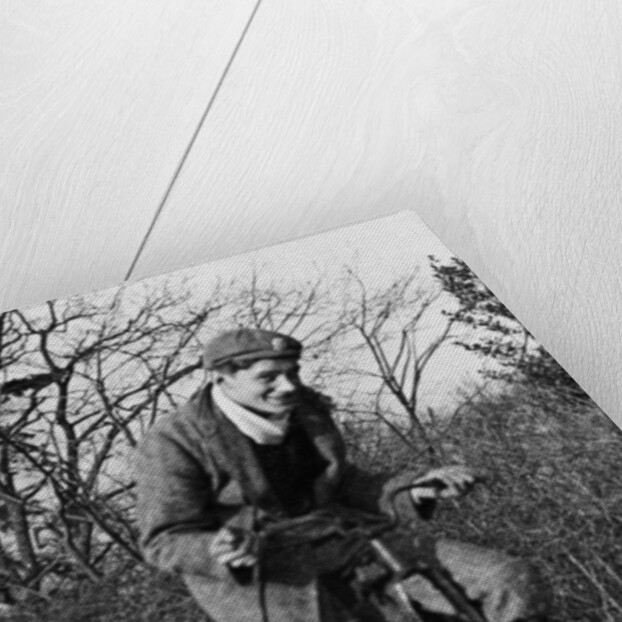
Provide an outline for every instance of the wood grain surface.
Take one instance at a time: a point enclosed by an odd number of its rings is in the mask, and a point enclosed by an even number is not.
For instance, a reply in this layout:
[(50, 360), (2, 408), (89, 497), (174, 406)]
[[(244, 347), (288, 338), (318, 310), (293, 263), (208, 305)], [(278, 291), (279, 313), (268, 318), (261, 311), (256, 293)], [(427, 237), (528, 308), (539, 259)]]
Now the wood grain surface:
[(264, 4), (138, 266), (137, 276), (148, 275), (403, 209), (415, 209), (450, 248), (465, 259), (616, 421), (622, 423), (621, 253), (622, 227), (619, 173), (622, 106), (620, 5), (615, 0), (477, 1), (393, 1), (291, 2), (273, 0)]
[(0, 21), (0, 250), (0, 308), (6, 309), (115, 284), (122, 280), (141, 242), (158, 203), (237, 42), (255, 3), (249, 0), (229, 2), (194, 0), (177, 3), (160, 0), (124, 0), (8, 2), (3, 0)]
[[(617, 0), (340, 0), (264, 0), (132, 276), (141, 278), (400, 210), (415, 210), (456, 254), (464, 258), (616, 422), (622, 426), (622, 269), (619, 165), (622, 133), (621, 8)], [(0, 29), (3, 61), (0, 65), (2, 156), (0, 188), (1, 309), (113, 284), (122, 278), (251, 9), (250, 2), (115, 2), (7, 3)]]

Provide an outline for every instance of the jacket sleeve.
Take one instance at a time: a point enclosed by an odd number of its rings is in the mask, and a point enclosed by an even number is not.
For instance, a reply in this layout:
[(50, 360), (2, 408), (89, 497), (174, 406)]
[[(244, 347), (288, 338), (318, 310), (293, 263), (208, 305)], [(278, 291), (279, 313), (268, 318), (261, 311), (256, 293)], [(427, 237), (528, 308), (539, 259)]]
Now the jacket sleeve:
[(137, 497), (136, 514), (140, 537), (140, 542), (146, 561), (164, 570), (208, 576), (222, 576), (227, 570), (209, 557), (209, 548), (216, 531), (221, 527), (221, 517), (217, 509), (214, 483), (215, 469), (198, 458), (186, 441), (174, 428), (153, 428), (144, 438), (136, 450), (134, 464)]
[[(345, 506), (372, 513), (382, 513), (391, 514), (394, 508), (403, 520), (409, 521), (428, 517), (428, 511), (424, 517), (417, 509), (409, 495), (403, 494), (396, 498), (395, 508), (391, 502), (391, 494), (396, 488), (413, 481), (418, 476), (415, 471), (404, 471), (397, 474), (387, 473), (373, 473), (363, 469), (347, 460), (345, 441), (332, 416), (333, 404), (330, 398), (312, 389), (306, 388), (306, 398), (311, 408), (305, 419), (305, 425), (314, 439), (316, 446), (329, 465), (325, 473), (316, 484), (316, 498), (333, 500)], [(322, 494), (322, 489), (327, 489), (327, 494)]]
[(339, 487), (337, 500), (344, 505), (372, 513), (382, 513), (392, 516), (396, 513), (401, 521), (409, 522), (423, 518), (429, 518), (431, 508), (427, 507), (425, 512), (420, 511), (407, 493), (400, 494), (392, 501), (392, 494), (396, 489), (413, 481), (417, 476), (416, 471), (404, 471), (397, 474), (368, 472), (350, 463), (346, 463)]
[(402, 520), (409, 521), (430, 517), (432, 509), (429, 504), (423, 513), (417, 509), (410, 496), (406, 493), (398, 495), (393, 503), (392, 494), (396, 489), (415, 480), (418, 475), (416, 471), (408, 470), (396, 474), (387, 472), (373, 472), (363, 469), (347, 460), (345, 442), (340, 432), (331, 417), (325, 417), (323, 434), (316, 437), (316, 445), (324, 450), (323, 454), (333, 457), (329, 460), (328, 479), (334, 482), (332, 495), (335, 501), (345, 506), (372, 513), (382, 513), (390, 515), (396, 512)]

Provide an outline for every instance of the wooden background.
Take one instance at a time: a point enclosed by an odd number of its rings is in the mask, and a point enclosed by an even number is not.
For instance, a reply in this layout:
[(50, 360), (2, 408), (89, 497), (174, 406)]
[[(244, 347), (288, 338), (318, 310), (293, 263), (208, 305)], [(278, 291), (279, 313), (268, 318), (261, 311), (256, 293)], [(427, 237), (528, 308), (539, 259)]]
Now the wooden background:
[(622, 215), (619, 167), (622, 151), (622, 8), (618, 0), (182, 0), (0, 1), (0, 310), (31, 305), (53, 298), (114, 285), (128, 276), (138, 279), (323, 230), (411, 209), (454, 251), (468, 263), (620, 426), (622, 422)]

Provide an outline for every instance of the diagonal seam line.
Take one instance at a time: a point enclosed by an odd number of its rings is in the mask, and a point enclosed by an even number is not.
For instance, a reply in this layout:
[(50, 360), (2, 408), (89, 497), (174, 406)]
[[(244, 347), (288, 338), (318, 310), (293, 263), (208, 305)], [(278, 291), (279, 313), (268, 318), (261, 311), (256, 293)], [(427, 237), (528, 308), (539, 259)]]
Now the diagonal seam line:
[(189, 154), (214, 103), (245, 37), (263, 0), (257, 0), (254, 8), (227, 63), (214, 91), (211, 96), (205, 109), (185, 149), (161, 200), (155, 212), (152, 220), (123, 281), (128, 281), (131, 277), (142, 254), (149, 238), (152, 233), (175, 184), (184, 166)]

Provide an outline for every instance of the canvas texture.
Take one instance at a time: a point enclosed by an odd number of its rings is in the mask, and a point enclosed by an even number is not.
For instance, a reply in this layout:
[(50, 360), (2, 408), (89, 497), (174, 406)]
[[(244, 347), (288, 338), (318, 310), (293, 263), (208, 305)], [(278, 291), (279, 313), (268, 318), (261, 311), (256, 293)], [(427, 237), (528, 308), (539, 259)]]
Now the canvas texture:
[[(618, 619), (621, 608), (622, 433), (474, 273), (420, 224), (397, 218), (338, 231), (132, 284), (3, 313), (0, 317), (0, 615), (11, 621), (186, 622), (367, 622), (476, 620), (490, 622), (600, 622)], [(222, 549), (247, 558), (239, 569), (224, 561)], [(219, 407), (211, 397), (215, 383), (227, 398)], [(274, 422), (269, 433), (253, 423), (253, 416)], [(222, 546), (223, 531), (231, 534), (231, 545)]]

